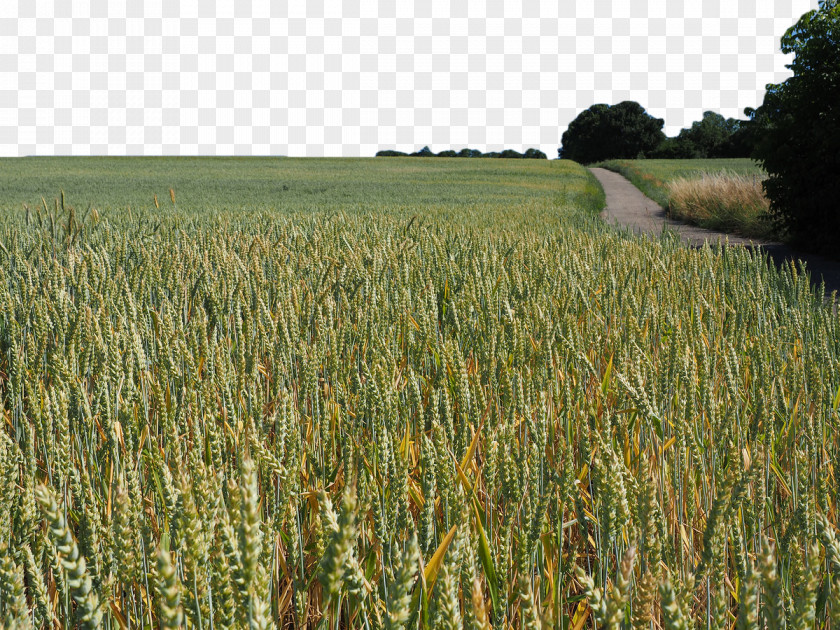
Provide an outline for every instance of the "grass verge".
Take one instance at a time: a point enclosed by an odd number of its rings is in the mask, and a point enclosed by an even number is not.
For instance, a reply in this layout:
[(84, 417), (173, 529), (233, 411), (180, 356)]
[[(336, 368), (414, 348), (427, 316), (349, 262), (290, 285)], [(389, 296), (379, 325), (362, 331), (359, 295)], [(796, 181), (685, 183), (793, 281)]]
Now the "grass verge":
[(722, 172), (705, 175), (700, 178), (678, 178), (667, 183), (671, 216), (686, 222), (725, 232), (733, 232), (766, 240), (774, 238), (773, 226), (767, 219), (769, 208), (769, 201), (764, 195), (760, 181), (753, 177), (731, 173)]

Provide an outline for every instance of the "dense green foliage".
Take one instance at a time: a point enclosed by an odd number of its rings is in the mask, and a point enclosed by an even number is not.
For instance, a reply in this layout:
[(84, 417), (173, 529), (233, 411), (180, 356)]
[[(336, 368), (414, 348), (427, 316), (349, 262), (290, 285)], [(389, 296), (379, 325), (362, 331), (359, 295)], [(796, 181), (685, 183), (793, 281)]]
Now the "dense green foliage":
[(820, 0), (819, 8), (804, 15), (782, 38), (782, 51), (795, 56), (789, 67), (794, 75), (781, 84), (768, 86), (763, 103), (754, 116), (761, 132), (755, 154), (768, 174), (765, 189), (778, 224), (800, 246), (835, 255), (840, 227), (840, 93), (840, 6), (836, 0)]
[[(175, 206), (171, 203), (82, 215), (65, 207), (4, 213), (0, 227), (0, 616), (4, 627), (304, 628), (368, 628), (607, 627), (729, 627), (736, 614), (740, 625), (803, 628), (837, 617), (840, 551), (833, 529), (838, 507), (840, 339), (837, 316), (792, 269), (780, 271), (748, 250), (687, 250), (675, 239), (647, 240), (606, 227), (589, 212), (604, 201), (586, 171), (573, 163), (477, 161), (478, 169), (436, 171), (432, 161), (374, 160), (359, 163), (373, 181), (392, 179), (392, 194), (358, 205), (354, 185), (335, 186), (320, 208), (303, 203), (290, 210)], [(461, 189), (473, 201), (429, 208), (418, 195), (402, 210), (388, 200), (431, 172), (439, 177), (429, 193), (446, 198)], [(344, 168), (343, 161), (283, 161), (287, 171), (314, 169), (313, 180)], [(111, 191), (113, 201), (148, 191)]]
[(664, 159), (749, 158), (753, 152), (755, 141), (755, 131), (751, 120), (728, 119), (716, 112), (706, 111), (700, 121), (696, 121), (689, 127), (681, 130), (677, 136), (666, 138), (651, 156)]
[(596, 104), (580, 113), (571, 123), (561, 138), (562, 146), (557, 153), (561, 158), (574, 160), (585, 164), (612, 159), (630, 159), (650, 156), (665, 139), (663, 131), (664, 120), (655, 118), (648, 114), (641, 105), (632, 101), (625, 101), (615, 105)]
[(520, 153), (512, 149), (506, 149), (500, 152), (490, 152), (484, 153), (475, 149), (464, 148), (459, 151), (449, 150), (445, 150), (435, 154), (427, 147), (423, 147), (420, 151), (408, 154), (397, 150), (381, 150), (376, 153), (376, 157), (428, 157), (473, 158), (480, 157), (489, 158), (524, 159), (547, 159), (546, 154), (538, 149), (531, 148), (527, 149), (524, 153)]

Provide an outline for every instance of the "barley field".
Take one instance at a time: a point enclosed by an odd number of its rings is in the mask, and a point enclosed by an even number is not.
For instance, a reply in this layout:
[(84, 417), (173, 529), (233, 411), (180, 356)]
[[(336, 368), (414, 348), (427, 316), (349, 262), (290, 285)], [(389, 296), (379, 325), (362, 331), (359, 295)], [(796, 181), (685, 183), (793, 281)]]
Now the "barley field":
[[(28, 174), (24, 161), (0, 162), (0, 401), (0, 626), (8, 628), (613, 628), (840, 628), (840, 544), (837, 537), (840, 380), (839, 317), (798, 268), (778, 269), (747, 248), (688, 250), (675, 237), (642, 238), (599, 223), (603, 194), (586, 169), (566, 161), (391, 160), (243, 160), (229, 167), (175, 160), (136, 164), (133, 178), (77, 160), (45, 162)], [(226, 192), (224, 179), (252, 172), (251, 184)], [(77, 176), (97, 190), (72, 189)]]

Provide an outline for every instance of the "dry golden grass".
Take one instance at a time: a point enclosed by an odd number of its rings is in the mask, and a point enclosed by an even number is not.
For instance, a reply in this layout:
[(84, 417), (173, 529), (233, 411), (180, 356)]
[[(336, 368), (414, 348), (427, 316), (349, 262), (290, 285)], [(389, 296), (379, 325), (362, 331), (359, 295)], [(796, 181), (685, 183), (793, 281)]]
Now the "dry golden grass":
[(667, 183), (670, 202), (670, 211), (673, 217), (709, 228), (740, 233), (746, 236), (761, 238), (772, 238), (772, 225), (766, 218), (769, 208), (769, 200), (765, 197), (760, 177), (726, 172), (712, 174), (704, 175), (700, 178), (677, 178)]

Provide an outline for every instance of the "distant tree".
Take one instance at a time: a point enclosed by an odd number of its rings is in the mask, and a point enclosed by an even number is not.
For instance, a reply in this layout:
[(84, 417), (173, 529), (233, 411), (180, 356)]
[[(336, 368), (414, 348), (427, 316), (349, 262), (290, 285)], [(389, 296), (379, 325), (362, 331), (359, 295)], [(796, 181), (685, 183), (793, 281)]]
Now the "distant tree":
[[(648, 157), (667, 159), (727, 158), (750, 157), (755, 143), (755, 131), (753, 121), (730, 118), (725, 118), (718, 113), (706, 111), (701, 120), (693, 123), (689, 128), (682, 129), (676, 137), (666, 137), (660, 145)], [(752, 110), (748, 109), (744, 111), (749, 117)]]
[(794, 243), (836, 256), (840, 231), (840, 96), (840, 0), (820, 0), (818, 9), (807, 12), (781, 38), (781, 52), (796, 55), (788, 67), (794, 74), (781, 84), (769, 85), (762, 104), (755, 113), (754, 119), (758, 127), (758, 140), (754, 154), (769, 176), (763, 186), (771, 203), (770, 208), (778, 226), (787, 232)]
[(420, 151), (411, 153), (410, 156), (415, 157), (435, 157), (435, 154), (430, 150), (428, 146), (424, 146)]
[(761, 132), (759, 128), (759, 124), (756, 118), (756, 110), (752, 108), (747, 108), (743, 111), (748, 120), (737, 120), (737, 125), (734, 131), (730, 137), (725, 148), (723, 157), (732, 158), (743, 158), (752, 157), (756, 147)]
[(408, 154), (394, 150), (381, 150), (376, 153), (376, 157), (391, 157), (404, 156), (408, 155), (412, 157), (454, 157), (469, 158), (478, 157), (501, 158), (511, 158), (546, 159), (545, 153), (533, 148), (529, 149), (523, 154), (511, 149), (507, 149), (501, 152), (489, 152), (483, 155), (480, 150), (465, 148), (457, 152), (453, 150), (444, 150), (435, 155), (427, 146), (419, 151)]
[(594, 105), (580, 113), (570, 124), (563, 136), (560, 157), (584, 163), (590, 163), (608, 159), (646, 157), (657, 149), (666, 137), (662, 131), (664, 120), (655, 118), (648, 114), (641, 105), (632, 101), (625, 101), (613, 106), (602, 104)]
[(735, 128), (734, 120), (724, 118), (721, 114), (710, 111), (705, 111), (701, 120), (693, 123), (691, 127), (680, 131), (678, 138), (682, 140), (684, 145), (693, 149), (692, 157), (703, 158), (710, 158), (721, 157), (727, 143)]
[(525, 151), (525, 153), (521, 156), (526, 159), (547, 159), (546, 153), (534, 148), (530, 148)]

